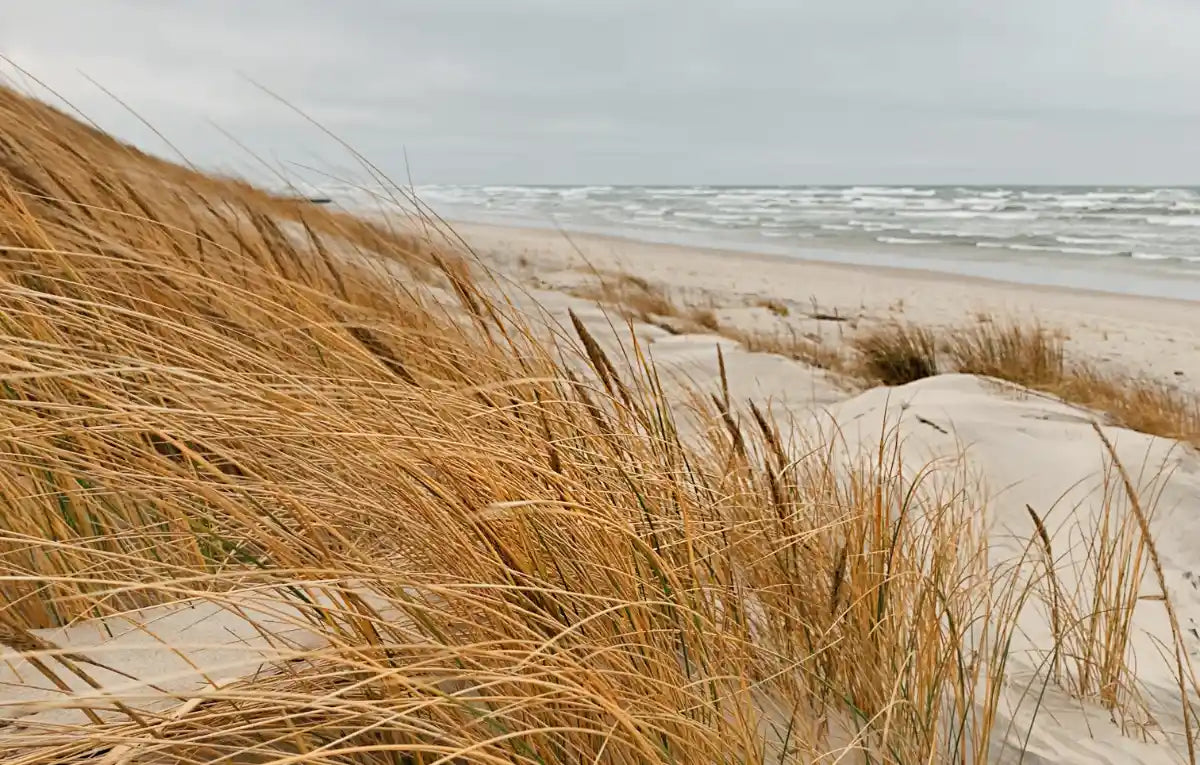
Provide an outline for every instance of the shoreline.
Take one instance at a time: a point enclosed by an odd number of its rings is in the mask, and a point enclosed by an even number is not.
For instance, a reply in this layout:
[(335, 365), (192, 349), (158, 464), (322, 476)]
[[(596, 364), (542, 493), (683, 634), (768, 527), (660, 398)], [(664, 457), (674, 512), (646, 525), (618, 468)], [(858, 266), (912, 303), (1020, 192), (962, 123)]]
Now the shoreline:
[(1200, 295), (1200, 260), (1196, 248), (1200, 218), (1200, 189), (1063, 188), (1044, 194), (1022, 185), (984, 190), (959, 187), (820, 186), (773, 187), (575, 186), (426, 186), (424, 201), (448, 218), (503, 225), (572, 230), (654, 242), (775, 254), (819, 261), (912, 268), (1021, 283), (1194, 300)]
[[(614, 245), (650, 246), (680, 253), (701, 253), (711, 256), (755, 260), (784, 266), (793, 265), (834, 269), (851, 274), (875, 274), (899, 279), (910, 278), (924, 282), (941, 281), (948, 285), (963, 283), (1041, 292), (1049, 294), (1066, 294), (1143, 302), (1168, 303), (1200, 310), (1200, 294), (1194, 299), (1151, 295), (1081, 287), (1018, 281), (944, 271), (917, 266), (871, 265), (812, 257), (801, 254), (794, 256), (758, 250), (706, 245), (695, 245), (609, 233), (575, 229), (542, 227), (523, 223), (498, 223), (445, 217), (444, 222), (459, 235), (468, 230), (491, 230), (541, 234), (610, 243)], [(800, 250), (817, 249), (800, 246)]]
[[(597, 284), (594, 269), (607, 274), (627, 273), (657, 285), (683, 305), (711, 310), (720, 325), (741, 331), (802, 334), (836, 347), (858, 332), (896, 322), (952, 331), (978, 321), (1037, 323), (1062, 333), (1068, 357), (1132, 376), (1152, 378), (1181, 389), (1200, 390), (1200, 302), (1043, 285), (1032, 285), (926, 270), (827, 262), (760, 253), (640, 241), (619, 236), (447, 220), (448, 225), (473, 248), (483, 263), (524, 288), (572, 295)], [(765, 308), (770, 301), (785, 307), (782, 315)]]

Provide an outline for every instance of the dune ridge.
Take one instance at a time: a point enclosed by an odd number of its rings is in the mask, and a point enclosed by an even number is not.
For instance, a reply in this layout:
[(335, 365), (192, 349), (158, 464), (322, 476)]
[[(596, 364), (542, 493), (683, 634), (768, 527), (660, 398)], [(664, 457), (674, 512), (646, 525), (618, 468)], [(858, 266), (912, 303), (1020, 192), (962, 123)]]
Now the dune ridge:
[(0, 645), (0, 753), (9, 762), (483, 762), (1173, 762), (1193, 755), (1195, 556), (1187, 547), (1197, 494), (1195, 453), (1177, 442), (1102, 423), (1096, 413), (970, 375), (943, 375), (852, 395), (832, 370), (749, 348), (730, 337), (619, 315), (588, 298), (514, 282), (477, 249), (279, 197), (147, 157), (45, 106), (0, 89)]

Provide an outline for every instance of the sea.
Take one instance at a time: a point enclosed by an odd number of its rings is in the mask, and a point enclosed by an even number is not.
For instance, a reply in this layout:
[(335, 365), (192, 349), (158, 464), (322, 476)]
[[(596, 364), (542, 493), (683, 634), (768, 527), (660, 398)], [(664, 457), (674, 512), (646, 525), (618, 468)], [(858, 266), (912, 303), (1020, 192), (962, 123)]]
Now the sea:
[[(415, 188), (418, 199), (447, 220), (506, 224), (616, 235), (641, 240), (718, 248), (813, 260), (927, 270), (1037, 285), (1057, 286), (1200, 301), (1200, 187), (892, 186), (472, 186), (428, 185)], [(337, 196), (351, 196), (351, 189), (331, 190)]]

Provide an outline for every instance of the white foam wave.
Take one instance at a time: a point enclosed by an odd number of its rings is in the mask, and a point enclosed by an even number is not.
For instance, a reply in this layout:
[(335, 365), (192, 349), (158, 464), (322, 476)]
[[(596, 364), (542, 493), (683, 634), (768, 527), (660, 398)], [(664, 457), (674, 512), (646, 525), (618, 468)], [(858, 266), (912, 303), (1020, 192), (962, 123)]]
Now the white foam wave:
[(922, 236), (947, 237), (972, 236), (969, 233), (956, 230), (936, 229), (921, 228), (919, 227), (906, 229), (907, 233)]
[(696, 221), (719, 224), (724, 223), (755, 223), (759, 221), (759, 216), (755, 215), (736, 213), (722, 213), (691, 211), (675, 211), (673, 217)]
[(1133, 231), (1129, 232), (1122, 232), (1123, 236), (1131, 239), (1140, 240), (1175, 240), (1182, 236), (1186, 236), (1186, 233), (1140, 232)]
[(1117, 192), (1095, 191), (1089, 191), (1082, 195), (1090, 199), (1103, 200), (1144, 200), (1148, 201), (1156, 198), (1156, 191), (1139, 192), (1123, 191)]
[(904, 196), (927, 197), (936, 195), (937, 189), (920, 189), (913, 187), (899, 187), (855, 186), (846, 190), (845, 194), (864, 196)]
[(1037, 252), (1055, 252), (1071, 254), (1106, 256), (1119, 255), (1119, 251), (1072, 247), (1059, 247), (1018, 243), (994, 242), (976, 242), (974, 246), (982, 248), (1007, 249), (1016, 251)]
[(671, 199), (683, 197), (690, 197), (707, 196), (716, 193), (713, 189), (705, 187), (648, 187), (642, 190), (647, 196), (657, 199)]
[(737, 212), (749, 214), (764, 215), (774, 215), (787, 210), (779, 206), (753, 206), (755, 207), (736, 208)]
[(979, 207), (988, 210), (994, 210), (1006, 203), (1004, 198), (981, 196), (972, 196), (956, 197), (953, 202), (958, 205), (970, 207)]
[(1106, 256), (1110, 256), (1124, 254), (1119, 250), (1110, 250), (1090, 248), (1074, 247), (1063, 247), (1061, 248), (1044, 248), (1050, 250), (1055, 250), (1066, 253), (1071, 254)]
[(1160, 225), (1174, 227), (1200, 227), (1200, 215), (1180, 215), (1178, 216), (1150, 216), (1146, 218), (1146, 222), (1155, 225)]
[(991, 212), (964, 210), (949, 210), (947, 211), (899, 211), (895, 214), (900, 217), (931, 219), (943, 218), (964, 219), (1020, 220), (1037, 220), (1039, 216), (1037, 212), (1015, 211), (1003, 211)]
[(1126, 243), (1123, 240), (1091, 237), (1086, 237), (1061, 235), (1055, 237), (1056, 241), (1064, 244), (1087, 245), (1115, 246), (1120, 247)]
[(769, 238), (782, 238), (805, 239), (813, 238), (814, 235), (810, 232), (795, 231), (787, 230), (764, 230), (759, 232), (761, 236)]
[(940, 244), (939, 240), (889, 236), (880, 236), (875, 238), (875, 241), (886, 244), (911, 245), (933, 245)]

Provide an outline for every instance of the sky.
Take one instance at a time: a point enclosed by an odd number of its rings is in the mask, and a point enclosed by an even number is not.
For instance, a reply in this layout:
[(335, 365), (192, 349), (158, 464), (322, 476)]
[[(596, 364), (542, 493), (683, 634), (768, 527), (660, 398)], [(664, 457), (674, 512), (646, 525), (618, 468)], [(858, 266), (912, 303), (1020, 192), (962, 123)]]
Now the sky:
[(43, 0), (0, 4), (0, 63), (9, 83), (55, 102), (35, 77), (109, 132), (157, 153), (173, 156), (144, 120), (196, 165), (253, 175), (278, 167), (299, 175), (365, 177), (342, 140), (397, 182), (467, 184), (748, 184), (887, 183), (1200, 184), (1200, 0), (338, 0)]

